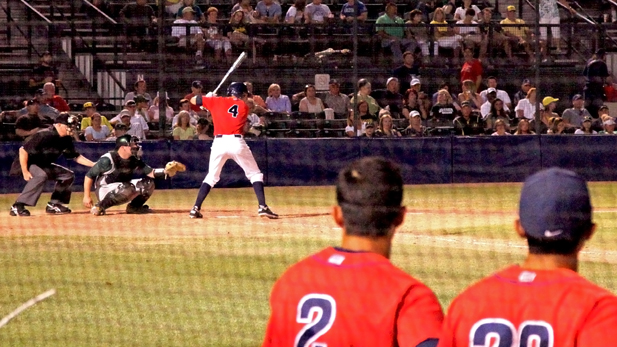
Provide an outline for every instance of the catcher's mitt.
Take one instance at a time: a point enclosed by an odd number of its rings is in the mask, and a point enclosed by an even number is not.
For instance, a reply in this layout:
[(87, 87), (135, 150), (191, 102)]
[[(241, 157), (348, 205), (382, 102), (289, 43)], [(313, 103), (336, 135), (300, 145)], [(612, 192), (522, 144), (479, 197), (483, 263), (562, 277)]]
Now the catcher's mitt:
[(165, 172), (169, 177), (173, 177), (177, 172), (182, 172), (186, 171), (186, 166), (183, 164), (179, 162), (175, 161), (171, 161), (166, 164), (165, 168)]

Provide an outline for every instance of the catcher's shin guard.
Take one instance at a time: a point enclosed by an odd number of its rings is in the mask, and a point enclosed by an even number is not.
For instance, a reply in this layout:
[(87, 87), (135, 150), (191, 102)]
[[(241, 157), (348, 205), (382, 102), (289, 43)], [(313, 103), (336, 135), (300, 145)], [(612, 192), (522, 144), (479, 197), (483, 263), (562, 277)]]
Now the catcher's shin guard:
[(130, 203), (133, 207), (139, 207), (144, 205), (145, 203), (153, 193), (155, 188), (155, 184), (153, 179), (149, 177), (145, 177), (137, 182), (135, 186), (138, 194)]
[(113, 206), (116, 206), (124, 204), (134, 199), (139, 193), (136, 188), (132, 183), (129, 182), (120, 184), (117, 188), (110, 192), (100, 201), (98, 205), (103, 209), (107, 209)]

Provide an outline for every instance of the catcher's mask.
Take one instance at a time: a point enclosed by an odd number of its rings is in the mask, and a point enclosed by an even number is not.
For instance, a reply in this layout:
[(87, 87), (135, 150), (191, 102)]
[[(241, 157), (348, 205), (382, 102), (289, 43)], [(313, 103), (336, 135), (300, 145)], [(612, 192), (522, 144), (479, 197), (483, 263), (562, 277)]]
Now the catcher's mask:
[(140, 141), (138, 137), (127, 134), (121, 136), (116, 139), (116, 150), (117, 150), (121, 147), (126, 146), (130, 146), (132, 155), (136, 156), (138, 155), (138, 151), (141, 149), (140, 144), (139, 146)]

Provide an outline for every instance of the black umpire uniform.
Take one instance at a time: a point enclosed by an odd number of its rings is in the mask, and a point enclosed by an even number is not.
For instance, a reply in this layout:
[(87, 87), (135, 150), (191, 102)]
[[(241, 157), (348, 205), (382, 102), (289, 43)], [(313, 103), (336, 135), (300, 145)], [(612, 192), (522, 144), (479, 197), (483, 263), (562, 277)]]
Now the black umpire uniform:
[(26, 140), (19, 150), (19, 155), (12, 164), (10, 174), (15, 176), (22, 175), (27, 182), (22, 192), (18, 197), (10, 212), (10, 216), (29, 216), (30, 212), (24, 206), (35, 206), (48, 180), (55, 180), (56, 184), (50, 200), (46, 207), (46, 212), (50, 214), (60, 214), (71, 213), (70, 209), (62, 205), (70, 202), (72, 184), (74, 180), (74, 173), (70, 170), (55, 163), (62, 154), (68, 159), (73, 159), (83, 165), (92, 167), (93, 163), (76, 152), (71, 134), (72, 130), (78, 125), (78, 118), (63, 112), (55, 121), (53, 127), (39, 131)]

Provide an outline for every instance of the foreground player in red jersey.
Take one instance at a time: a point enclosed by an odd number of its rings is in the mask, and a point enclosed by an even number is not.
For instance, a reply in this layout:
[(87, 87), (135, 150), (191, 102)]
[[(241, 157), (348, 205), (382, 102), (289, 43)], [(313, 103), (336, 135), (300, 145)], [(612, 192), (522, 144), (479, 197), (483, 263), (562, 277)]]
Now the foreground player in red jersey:
[(214, 139), (211, 149), (208, 172), (201, 186), (193, 208), (189, 214), (191, 218), (204, 218), (200, 210), (203, 202), (214, 185), (219, 181), (222, 168), (228, 159), (232, 159), (243, 169), (246, 176), (250, 181), (254, 189), (259, 204), (258, 211), (259, 216), (274, 219), (278, 218), (277, 214), (273, 213), (266, 204), (264, 190), (263, 175), (259, 169), (250, 149), (243, 138), (244, 130), (248, 115), (248, 108), (246, 104), (248, 97), (248, 90), (245, 84), (240, 82), (232, 82), (227, 89), (228, 97), (207, 96), (203, 97), (199, 95), (191, 99), (191, 103), (208, 109), (212, 116), (214, 128)]
[(529, 253), (522, 266), (511, 266), (473, 285), (457, 297), (449, 308), (439, 346), (476, 347), (484, 346), (563, 347), (617, 346), (617, 298), (608, 291), (590, 282), (577, 274), (578, 254), (595, 231), (595, 225), (592, 221), (592, 209), (586, 182), (573, 172), (561, 169), (551, 168), (532, 175), (526, 181), (521, 192), (519, 218), (515, 223), (516, 232), (528, 241)]
[(399, 169), (392, 163), (384, 159), (374, 157), (357, 160), (339, 174), (336, 192), (338, 204), (333, 210), (333, 219), (343, 230), (342, 246), (334, 248), (330, 247), (303, 260), (289, 268), (275, 284), (270, 297), (271, 314), (263, 346), (292, 346), (296, 347), (335, 346), (397, 346), (424, 347), (435, 346), (443, 318), (441, 307), (435, 295), (428, 287), (396, 267), (389, 260), (392, 239), (396, 228), (402, 224), (406, 210), (401, 204), (403, 195), (403, 184)]

